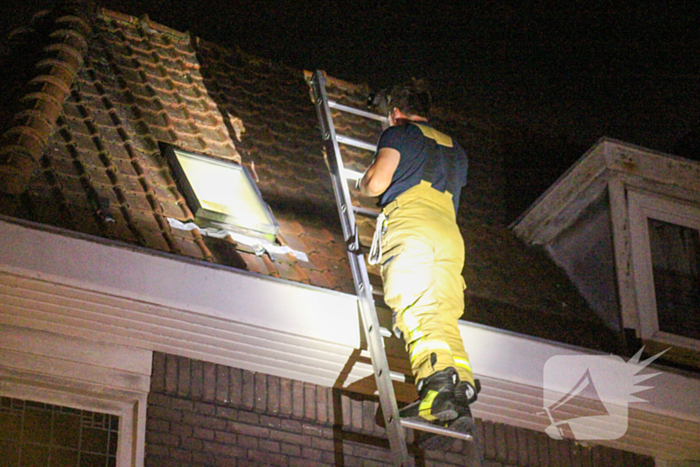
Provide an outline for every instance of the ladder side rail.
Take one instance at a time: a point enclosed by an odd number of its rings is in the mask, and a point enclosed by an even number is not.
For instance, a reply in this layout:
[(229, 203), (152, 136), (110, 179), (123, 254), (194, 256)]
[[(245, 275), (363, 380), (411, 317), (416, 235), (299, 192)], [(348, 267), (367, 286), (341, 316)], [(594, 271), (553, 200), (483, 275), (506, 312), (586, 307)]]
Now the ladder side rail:
[(355, 221), (352, 212), (352, 202), (344, 180), (343, 173), (345, 169), (342, 161), (330, 110), (327, 103), (327, 96), (325, 90), (325, 79), (320, 72), (316, 71), (311, 81), (317, 113), (321, 127), (322, 135), (326, 152), (326, 160), (329, 166), (336, 202), (338, 208), (345, 241), (348, 242), (348, 249), (357, 251), (359, 247), (359, 241), (355, 234)]
[(363, 278), (358, 287), (359, 305), (374, 371), (388, 438), (395, 462), (398, 467), (407, 467), (413, 464), (408, 453), (404, 429), (402, 425), (394, 391), (392, 377), (387, 360), (381, 328), (378, 320), (370, 283), (368, 277), (363, 255), (349, 252), (356, 260), (350, 262), (358, 269), (357, 274)]
[(316, 107), (323, 135), (334, 190), (344, 235), (348, 248), (348, 255), (358, 298), (358, 304), (361, 314), (377, 384), (381, 405), (394, 462), (398, 466), (403, 467), (413, 465), (409, 455), (396, 401), (380, 326), (378, 320), (364, 258), (360, 252), (353, 210), (346, 182), (341, 176), (343, 166), (325, 88), (325, 78), (321, 71), (316, 71), (311, 82)]

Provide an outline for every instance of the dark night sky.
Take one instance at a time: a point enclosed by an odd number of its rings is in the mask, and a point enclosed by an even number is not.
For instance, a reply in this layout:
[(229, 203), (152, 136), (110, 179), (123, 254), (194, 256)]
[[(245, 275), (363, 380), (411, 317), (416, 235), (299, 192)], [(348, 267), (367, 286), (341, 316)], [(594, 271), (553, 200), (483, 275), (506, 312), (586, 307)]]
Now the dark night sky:
[[(590, 0), (437, 2), (313, 1), (211, 0), (206, 1), (138, 0), (105, 0), (101, 3), (111, 9), (138, 16), (148, 13), (151, 19), (179, 30), (190, 30), (198, 36), (227, 45), (237, 45), (249, 53), (300, 68), (322, 68), (335, 77), (382, 86), (411, 75), (429, 78), (439, 102), (478, 118), (506, 125), (525, 126), (590, 145), (603, 134), (656, 149), (669, 150), (678, 138), (700, 123), (700, 97), (697, 92), (700, 73), (700, 1), (608, 1)], [(1, 32), (4, 38), (11, 27), (25, 24), (34, 12), (49, 4), (50, 0), (4, 1), (0, 13), (7, 23)]]

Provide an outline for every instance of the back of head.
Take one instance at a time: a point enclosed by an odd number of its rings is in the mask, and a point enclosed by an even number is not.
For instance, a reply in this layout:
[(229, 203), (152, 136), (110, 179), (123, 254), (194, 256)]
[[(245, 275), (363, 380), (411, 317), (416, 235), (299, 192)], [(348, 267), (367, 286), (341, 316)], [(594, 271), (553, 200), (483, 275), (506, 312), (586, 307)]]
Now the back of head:
[(397, 108), (407, 115), (413, 115), (428, 118), (429, 116), (432, 100), (426, 81), (422, 79), (415, 79), (414, 77), (411, 81), (394, 86), (391, 91), (388, 104), (390, 108)]

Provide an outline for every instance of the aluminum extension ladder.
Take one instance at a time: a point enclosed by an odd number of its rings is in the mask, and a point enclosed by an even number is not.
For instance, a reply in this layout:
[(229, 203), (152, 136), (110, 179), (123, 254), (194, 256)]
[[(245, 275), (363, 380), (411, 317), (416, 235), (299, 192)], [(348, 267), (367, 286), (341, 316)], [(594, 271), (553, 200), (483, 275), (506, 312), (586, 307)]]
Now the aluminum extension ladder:
[(400, 419), (389, 367), (385, 351), (382, 333), (378, 320), (364, 257), (361, 252), (355, 219), (355, 213), (370, 215), (373, 211), (353, 206), (346, 178), (353, 178), (345, 167), (339, 147), (339, 143), (371, 151), (376, 151), (376, 145), (341, 135), (336, 134), (331, 109), (379, 121), (383, 123), (388, 122), (386, 117), (343, 105), (329, 100), (326, 92), (324, 72), (316, 70), (309, 81), (321, 128), (328, 164), (340, 217), (364, 328), (367, 340), (393, 460), (396, 466), (405, 467), (414, 465), (407, 448), (404, 427), (462, 439), (469, 441), (474, 441), (473, 435), (467, 433), (459, 434), (435, 425)]

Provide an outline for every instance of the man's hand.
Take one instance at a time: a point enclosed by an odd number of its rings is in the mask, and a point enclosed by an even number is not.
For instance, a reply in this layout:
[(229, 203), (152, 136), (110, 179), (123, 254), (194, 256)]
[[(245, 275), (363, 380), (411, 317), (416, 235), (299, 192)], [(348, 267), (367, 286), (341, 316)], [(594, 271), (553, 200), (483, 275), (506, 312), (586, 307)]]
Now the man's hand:
[(400, 153), (396, 150), (392, 148), (381, 148), (373, 162), (358, 182), (358, 187), (363, 195), (370, 196), (378, 196), (385, 192), (391, 183), (393, 175), (397, 168), (400, 160)]

